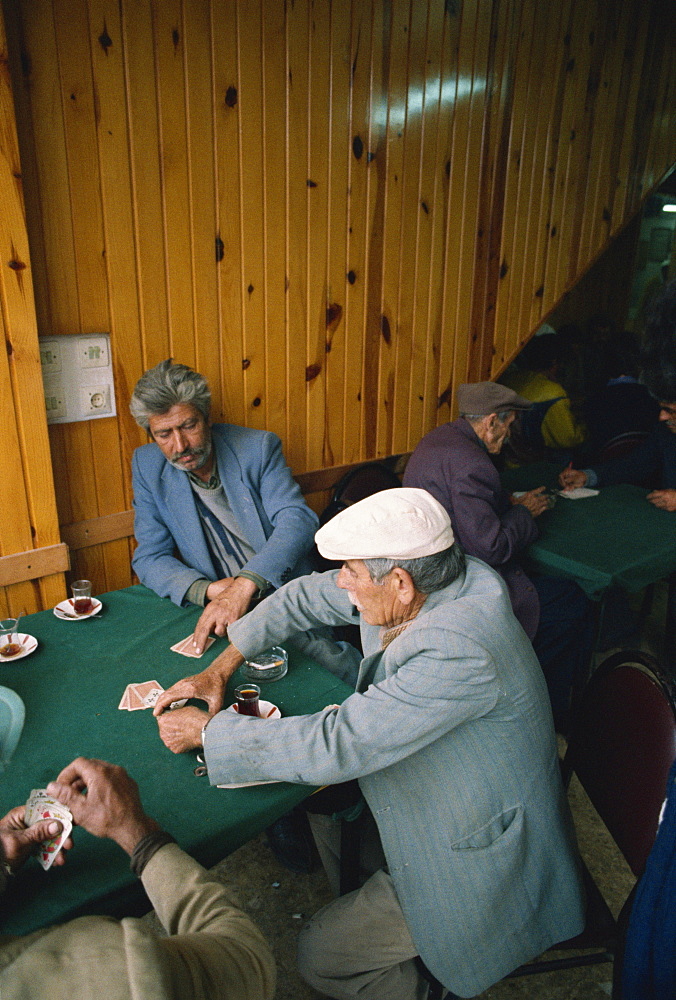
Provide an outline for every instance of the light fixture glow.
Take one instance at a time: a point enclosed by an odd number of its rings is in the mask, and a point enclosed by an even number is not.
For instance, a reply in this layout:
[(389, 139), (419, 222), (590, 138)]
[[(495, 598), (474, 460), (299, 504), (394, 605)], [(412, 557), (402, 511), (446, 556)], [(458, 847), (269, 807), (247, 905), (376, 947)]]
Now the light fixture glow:
[(676, 204), (669, 203), (665, 203), (662, 207), (662, 212), (672, 212), (672, 213), (676, 212)]

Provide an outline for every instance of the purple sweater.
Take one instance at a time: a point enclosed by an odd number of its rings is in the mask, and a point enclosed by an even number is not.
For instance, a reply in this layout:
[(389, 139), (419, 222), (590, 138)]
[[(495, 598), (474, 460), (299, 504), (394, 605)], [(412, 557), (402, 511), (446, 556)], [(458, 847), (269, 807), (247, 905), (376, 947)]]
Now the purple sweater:
[(409, 460), (403, 479), (404, 486), (424, 488), (441, 502), (449, 514), (456, 537), (466, 552), (482, 560), (499, 572), (507, 584), (514, 612), (530, 639), (534, 638), (539, 620), (539, 602), (536, 590), (519, 564), (519, 557), (539, 535), (534, 519), (524, 505), (511, 505), (508, 493), (502, 488), (499, 475), (483, 443), (478, 437), (467, 420), (460, 418), (434, 429), (421, 440)]

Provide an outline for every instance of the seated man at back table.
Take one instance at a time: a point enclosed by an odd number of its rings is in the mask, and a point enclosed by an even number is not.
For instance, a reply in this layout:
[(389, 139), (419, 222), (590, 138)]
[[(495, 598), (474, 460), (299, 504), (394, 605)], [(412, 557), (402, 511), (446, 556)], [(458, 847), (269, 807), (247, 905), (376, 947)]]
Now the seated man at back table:
[[(387, 868), (378, 868), (362, 887), (321, 909), (301, 932), (298, 951), (301, 974), (322, 994), (337, 998), (421, 1000), (428, 991), (415, 959), (418, 954), (444, 986), (464, 998), (476, 995), (554, 942), (579, 933), (585, 918), (573, 829), (562, 785), (546, 685), (531, 646), (512, 612), (504, 583), (490, 567), (461, 553), (444, 508), (426, 490), (392, 488), (359, 501), (330, 520), (315, 536), (321, 556), (344, 563), (341, 569), (293, 580), (227, 629), (231, 644), (204, 672), (179, 682), (161, 696), (154, 710), (164, 743), (176, 753), (202, 746), (211, 784), (274, 779), (321, 786), (357, 779), (377, 829)], [(244, 660), (303, 625), (353, 623), (357, 614), (364, 653), (354, 694), (314, 715), (262, 720), (221, 710), (226, 681)], [(322, 823), (325, 857), (335, 856), (341, 823)], [(193, 706), (166, 712), (172, 700), (187, 696), (207, 701), (208, 713)]]
[(565, 469), (558, 479), (565, 490), (583, 486), (594, 487), (626, 482), (642, 485), (652, 480), (659, 483), (659, 487), (650, 491), (647, 498), (655, 507), (676, 513), (676, 281), (672, 281), (653, 305), (648, 320), (646, 339), (647, 349), (641, 361), (641, 381), (659, 404), (658, 424), (645, 440), (627, 455), (583, 470)]
[[(46, 790), (70, 809), (74, 822), (96, 836), (112, 838), (130, 857), (132, 870), (140, 879), (168, 935), (160, 938), (145, 921), (128, 917), (120, 922), (109, 917), (87, 916), (22, 937), (0, 937), (0, 996), (5, 1000), (99, 997), (127, 1000), (272, 1000), (275, 988), (275, 964), (269, 948), (254, 924), (234, 903), (227, 888), (190, 857), (144, 812), (135, 783), (123, 769), (101, 761), (78, 758), (62, 771)], [(12, 873), (27, 859), (31, 844), (57, 832), (45, 822), (26, 828), (23, 823), (23, 807), (18, 807), (0, 821), (0, 857)], [(53, 864), (63, 863), (65, 856), (60, 852)]]
[(549, 506), (543, 487), (516, 498), (503, 489), (492, 455), (500, 454), (518, 410), (527, 410), (532, 404), (509, 388), (492, 382), (459, 385), (457, 392), (460, 418), (440, 426), (428, 433), (415, 448), (405, 471), (403, 485), (426, 489), (446, 508), (461, 546), (468, 554), (478, 557), (498, 571), (507, 584), (514, 612), (533, 644), (547, 681), (557, 731), (567, 732), (572, 687), (583, 681), (589, 666), (593, 640), (593, 618), (591, 604), (577, 584), (570, 580), (525, 574), (520, 561), (539, 533), (535, 521)]

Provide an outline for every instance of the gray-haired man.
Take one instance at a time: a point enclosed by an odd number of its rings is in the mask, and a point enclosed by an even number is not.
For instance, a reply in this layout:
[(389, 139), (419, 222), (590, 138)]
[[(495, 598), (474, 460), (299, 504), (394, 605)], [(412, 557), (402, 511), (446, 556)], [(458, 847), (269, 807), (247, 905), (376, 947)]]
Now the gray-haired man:
[[(337, 998), (420, 1000), (427, 992), (414, 958), (419, 954), (437, 978), (460, 997), (475, 996), (526, 960), (583, 928), (583, 904), (573, 832), (560, 778), (556, 745), (545, 681), (528, 639), (514, 616), (502, 578), (480, 561), (462, 556), (443, 506), (424, 490), (402, 488), (380, 492), (341, 512), (316, 534), (320, 554), (344, 562), (341, 570), (293, 580), (228, 629), (231, 645), (204, 672), (180, 682), (161, 696), (155, 709), (163, 741), (176, 753), (203, 745), (211, 783), (274, 779), (320, 785), (357, 779), (378, 828), (388, 870), (378, 869), (361, 888), (324, 907), (306, 926), (298, 943), (301, 972), (320, 993)], [(226, 680), (243, 660), (302, 626), (351, 622), (358, 608), (364, 653), (353, 696), (314, 715), (263, 721), (220, 711)], [(208, 713), (193, 707), (165, 712), (172, 700), (193, 696), (208, 702)]]
[(136, 385), (129, 405), (133, 416), (155, 441), (134, 451), (132, 466), (137, 547), (131, 564), (143, 584), (178, 604), (208, 605), (201, 621), (221, 636), (227, 625), (245, 613), (257, 596), (310, 569), (307, 559), (318, 520), (306, 504), (284, 459), (279, 438), (272, 433), (228, 424), (209, 425), (211, 396), (205, 377), (184, 365), (165, 360), (145, 373)]

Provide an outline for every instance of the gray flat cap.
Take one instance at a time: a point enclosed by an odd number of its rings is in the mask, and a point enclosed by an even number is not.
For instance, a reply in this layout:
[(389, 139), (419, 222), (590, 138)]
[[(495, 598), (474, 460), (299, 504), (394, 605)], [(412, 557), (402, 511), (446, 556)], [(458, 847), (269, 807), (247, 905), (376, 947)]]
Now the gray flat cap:
[(457, 397), (460, 414), (485, 415), (505, 410), (527, 410), (531, 408), (532, 403), (509, 388), (498, 383), (488, 381), (479, 383), (461, 384), (457, 390)]

